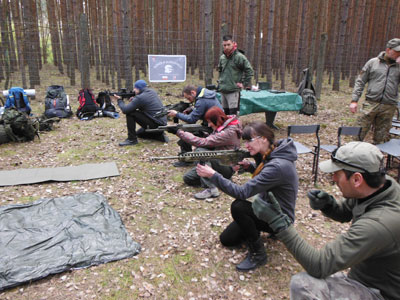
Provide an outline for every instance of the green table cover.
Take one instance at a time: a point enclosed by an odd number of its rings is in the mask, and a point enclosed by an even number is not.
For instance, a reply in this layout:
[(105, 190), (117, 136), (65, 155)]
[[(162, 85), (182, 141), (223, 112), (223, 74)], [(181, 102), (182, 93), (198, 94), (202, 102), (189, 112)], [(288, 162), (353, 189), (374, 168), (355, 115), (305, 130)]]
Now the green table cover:
[[(240, 116), (258, 112), (263, 112), (294, 111), (299, 111), (302, 107), (302, 98), (296, 93), (285, 92), (283, 93), (272, 93), (266, 90), (255, 91), (251, 91), (244, 90), (241, 91), (240, 108)], [(221, 101), (221, 95), (217, 92), (217, 98)]]

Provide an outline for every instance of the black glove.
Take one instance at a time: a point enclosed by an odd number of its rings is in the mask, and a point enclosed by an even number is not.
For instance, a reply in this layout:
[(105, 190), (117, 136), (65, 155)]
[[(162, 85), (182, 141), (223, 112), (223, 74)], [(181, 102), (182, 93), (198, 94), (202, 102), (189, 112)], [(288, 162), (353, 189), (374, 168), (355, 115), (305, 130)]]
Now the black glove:
[(318, 190), (312, 190), (307, 193), (311, 208), (315, 210), (321, 210), (333, 205), (336, 201), (335, 198), (324, 191)]
[(179, 129), (181, 129), (182, 125), (180, 124), (177, 125), (173, 127), (169, 127), (167, 130), (168, 132), (176, 135)]
[(291, 219), (287, 215), (283, 213), (278, 202), (272, 192), (269, 192), (268, 195), (269, 198), (267, 202), (262, 199), (258, 195), (255, 200), (252, 204), (252, 208), (254, 213), (259, 219), (264, 221), (268, 223), (271, 229), (276, 233), (277, 233), (289, 227), (292, 223)]

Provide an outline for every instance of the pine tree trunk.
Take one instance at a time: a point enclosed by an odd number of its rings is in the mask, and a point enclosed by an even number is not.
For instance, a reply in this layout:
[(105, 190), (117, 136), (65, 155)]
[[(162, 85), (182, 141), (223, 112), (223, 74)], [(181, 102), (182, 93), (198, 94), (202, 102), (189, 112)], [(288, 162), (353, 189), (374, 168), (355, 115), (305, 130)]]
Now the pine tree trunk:
[(348, 16), (349, 1), (347, 0), (342, 0), (341, 18), (339, 30), (339, 38), (338, 43), (334, 68), (333, 90), (338, 91), (339, 91), (340, 73), (342, 67), (343, 53), (345, 34), (346, 25)]
[(212, 0), (205, 0), (204, 5), (204, 12), (205, 28), (204, 26), (205, 34), (205, 51), (206, 49), (205, 58), (205, 86), (206, 86), (212, 83), (213, 61), (213, 49), (212, 44), (213, 26), (212, 4)]
[(13, 20), (15, 29), (16, 40), (17, 44), (17, 48), (19, 68), (21, 74), (22, 88), (27, 89), (27, 85), (25, 67), (24, 50), (23, 52), (24, 44), (23, 42), (24, 40), (23, 25), (21, 17), (20, 7), (19, 4), (19, 0), (15, 0), (10, 2), (13, 16)]
[(281, 74), (280, 79), (281, 77), (281, 85), (280, 89), (285, 90), (285, 78), (286, 64), (287, 48), (288, 32), (288, 28), (289, 8), (289, 0), (285, 0), (283, 4), (284, 8), (283, 16), (282, 17), (283, 21), (282, 36), (282, 52), (281, 65), (280, 70)]
[(275, 0), (271, 0), (270, 3), (269, 10), (268, 25), (267, 38), (266, 59), (266, 66), (267, 82), (270, 82), (272, 88), (272, 44), (273, 34), (274, 20), (275, 4)]

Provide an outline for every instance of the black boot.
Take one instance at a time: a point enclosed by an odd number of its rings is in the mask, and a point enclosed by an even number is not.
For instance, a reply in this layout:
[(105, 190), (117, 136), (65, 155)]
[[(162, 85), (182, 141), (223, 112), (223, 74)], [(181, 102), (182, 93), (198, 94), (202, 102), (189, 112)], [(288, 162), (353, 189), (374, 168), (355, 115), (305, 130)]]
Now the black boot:
[(235, 267), (239, 271), (249, 271), (254, 269), (267, 263), (267, 256), (265, 248), (260, 236), (256, 242), (248, 242), (248, 246), (249, 250), (247, 255), (245, 259)]

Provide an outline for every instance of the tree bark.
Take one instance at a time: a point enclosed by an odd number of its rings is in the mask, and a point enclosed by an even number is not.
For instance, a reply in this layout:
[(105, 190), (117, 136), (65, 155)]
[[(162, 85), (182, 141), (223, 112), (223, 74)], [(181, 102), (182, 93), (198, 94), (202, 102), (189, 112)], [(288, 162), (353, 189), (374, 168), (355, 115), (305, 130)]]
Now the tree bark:
[(271, 0), (269, 6), (268, 28), (267, 34), (267, 38), (266, 59), (266, 66), (267, 82), (270, 82), (272, 88), (272, 42), (273, 34), (274, 20), (275, 4), (275, 0)]
[(213, 26), (212, 4), (212, 0), (205, 0), (204, 7), (204, 12), (205, 28), (204, 26), (205, 34), (205, 51), (206, 49), (205, 58), (205, 86), (206, 86), (212, 83), (213, 63), (213, 48), (212, 44)]
[(343, 53), (345, 35), (346, 25), (348, 17), (349, 0), (342, 0), (342, 6), (339, 33), (339, 37), (337, 49), (336, 53), (336, 57), (334, 67), (334, 71), (333, 90), (338, 91), (339, 91), (340, 76), (340, 72), (342, 67)]

